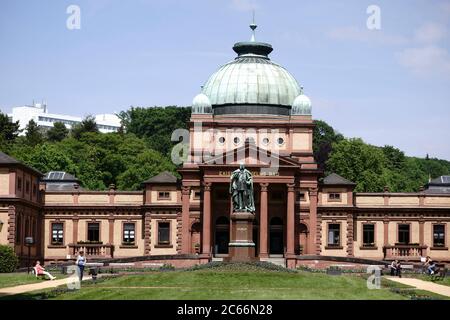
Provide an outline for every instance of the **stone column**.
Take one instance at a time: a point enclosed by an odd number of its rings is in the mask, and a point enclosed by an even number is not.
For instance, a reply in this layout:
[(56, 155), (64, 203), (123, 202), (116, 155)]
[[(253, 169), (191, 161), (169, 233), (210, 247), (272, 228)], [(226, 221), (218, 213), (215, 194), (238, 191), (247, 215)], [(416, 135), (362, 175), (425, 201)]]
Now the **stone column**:
[(307, 254), (320, 254), (320, 245), (317, 240), (317, 212), (318, 192), (318, 188), (313, 188), (309, 190), (310, 205), (309, 222), (308, 248)]
[(181, 236), (182, 240), (181, 247), (181, 253), (184, 254), (189, 254), (190, 252), (190, 241), (189, 218), (189, 214), (190, 216), (189, 207), (189, 200), (191, 189), (189, 186), (183, 186), (182, 189), (182, 221)]
[(389, 221), (387, 217), (385, 217), (384, 221), (383, 219), (384, 227), (384, 246), (388, 246), (389, 245), (388, 234), (389, 236), (388, 229), (389, 225)]
[(346, 242), (347, 248), (347, 255), (351, 257), (355, 256), (354, 255), (354, 240), (353, 242), (354, 235), (354, 225), (353, 214), (351, 213), (347, 213), (347, 219), (346, 223), (347, 227), (347, 244)]
[(151, 212), (145, 212), (144, 217), (144, 254), (146, 255), (150, 255), (151, 247)]
[(202, 255), (209, 257), (211, 250), (211, 183), (207, 182), (208, 183), (204, 183), (204, 188), (203, 211), (203, 229), (202, 236), (203, 240)]
[(79, 219), (78, 215), (75, 215), (72, 220), (73, 224), (73, 228), (72, 241), (73, 244), (77, 244), (78, 240), (78, 227)]
[(295, 191), (294, 184), (288, 184), (287, 201), (287, 255), (295, 255)]
[(267, 196), (268, 183), (260, 183), (261, 190), (260, 195), (260, 227), (259, 232), (260, 230), (259, 245), (259, 258), (268, 258), (268, 194)]
[(114, 214), (113, 216), (112, 212), (108, 218), (109, 226), (109, 244), (113, 245), (114, 243), (114, 223), (115, 219), (114, 218)]

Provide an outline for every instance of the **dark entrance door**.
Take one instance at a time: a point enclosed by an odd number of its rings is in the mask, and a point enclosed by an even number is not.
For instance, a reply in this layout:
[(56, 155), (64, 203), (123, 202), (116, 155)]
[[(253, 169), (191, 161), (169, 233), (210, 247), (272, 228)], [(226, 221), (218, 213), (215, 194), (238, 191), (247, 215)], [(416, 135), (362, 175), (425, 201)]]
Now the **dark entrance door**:
[(284, 247), (283, 226), (283, 222), (281, 218), (275, 217), (270, 220), (270, 224), (269, 253), (272, 254), (284, 254)]
[(228, 247), (230, 239), (229, 222), (228, 218), (223, 216), (219, 217), (216, 221), (215, 240), (215, 254), (228, 254)]

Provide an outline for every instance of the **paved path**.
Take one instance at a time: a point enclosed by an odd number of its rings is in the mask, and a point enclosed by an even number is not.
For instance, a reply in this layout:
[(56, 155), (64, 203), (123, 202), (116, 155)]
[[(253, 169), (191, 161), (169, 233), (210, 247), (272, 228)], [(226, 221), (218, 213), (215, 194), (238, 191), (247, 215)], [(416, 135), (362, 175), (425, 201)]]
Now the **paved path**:
[[(0, 297), (10, 295), (20, 294), (28, 292), (46, 289), (53, 288), (63, 285), (67, 284), (69, 278), (62, 278), (64, 279), (51, 280), (47, 280), (42, 282), (23, 285), (15, 286), (14, 287), (0, 288)], [(83, 277), (83, 281), (91, 279), (91, 276)]]
[(430, 281), (426, 281), (414, 278), (407, 278), (389, 277), (385, 277), (386, 279), (403, 284), (415, 287), (418, 289), (427, 291), (431, 292), (445, 296), (450, 297), (450, 286), (443, 285), (434, 283)]

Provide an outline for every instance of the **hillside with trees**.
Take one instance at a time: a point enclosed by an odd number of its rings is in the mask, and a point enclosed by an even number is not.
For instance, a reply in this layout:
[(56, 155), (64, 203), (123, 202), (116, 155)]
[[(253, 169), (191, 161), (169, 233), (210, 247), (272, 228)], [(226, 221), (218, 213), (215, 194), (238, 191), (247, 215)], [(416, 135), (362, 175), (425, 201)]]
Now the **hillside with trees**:
[[(141, 182), (162, 171), (167, 170), (176, 173), (176, 167), (170, 160), (171, 147), (175, 144), (171, 140), (172, 131), (179, 128), (186, 128), (190, 115), (190, 107), (170, 107), (131, 108), (119, 114), (123, 127), (116, 133), (100, 134), (92, 117), (85, 118), (82, 123), (69, 130), (61, 123), (56, 123), (52, 129), (44, 131), (33, 121), (27, 124), (24, 136), (19, 136), (19, 123), (11, 123), (6, 114), (0, 113), (0, 150), (34, 167), (44, 173), (52, 170), (69, 172), (79, 178), (85, 189), (105, 190), (111, 184), (115, 184), (119, 190), (137, 190), (141, 188)], [(368, 144), (358, 138), (346, 138), (325, 122), (317, 120), (313, 140), (314, 155), (320, 167), (326, 174), (334, 172), (357, 183), (356, 192), (381, 192), (386, 185), (392, 192), (408, 192), (415, 191), (428, 182), (429, 177), (436, 177), (441, 175), (450, 174), (450, 161), (434, 159), (427, 156), (423, 158), (409, 157), (397, 148), (390, 146), (379, 147)]]

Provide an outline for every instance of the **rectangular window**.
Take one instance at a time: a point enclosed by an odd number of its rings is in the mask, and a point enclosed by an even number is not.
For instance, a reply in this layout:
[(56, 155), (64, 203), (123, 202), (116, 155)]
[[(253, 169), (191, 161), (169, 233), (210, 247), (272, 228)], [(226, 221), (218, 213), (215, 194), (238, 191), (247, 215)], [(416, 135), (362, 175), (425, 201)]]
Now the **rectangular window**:
[(22, 189), (22, 178), (18, 177), (17, 182), (17, 187), (18, 191), (21, 191)]
[(123, 243), (126, 244), (134, 244), (135, 242), (135, 223), (124, 223), (123, 228)]
[(341, 199), (341, 194), (339, 193), (329, 193), (328, 196), (328, 200), (331, 201), (340, 201)]
[(158, 199), (161, 200), (168, 200), (172, 197), (170, 197), (170, 192), (166, 191), (161, 191), (159, 192), (158, 193)]
[(195, 191), (194, 194), (194, 200), (200, 200), (201, 196), (201, 192), (199, 191)]
[(408, 224), (399, 224), (398, 227), (398, 243), (401, 244), (409, 244), (410, 240), (410, 225)]
[(433, 246), (436, 247), (445, 247), (445, 225), (439, 225), (435, 224), (437, 225), (433, 225)]
[(52, 239), (51, 243), (54, 245), (62, 245), (64, 242), (64, 238), (63, 223), (52, 223)]
[(375, 246), (375, 225), (373, 224), (363, 224), (363, 246), (367, 247), (371, 247)]
[(340, 246), (340, 224), (329, 224), (328, 227), (328, 246)]
[(28, 180), (25, 182), (25, 191), (28, 195), (30, 191), (30, 184)]
[(166, 245), (170, 244), (170, 223), (168, 222), (159, 222), (158, 225), (158, 244), (161, 245)]
[(97, 242), (99, 242), (100, 238), (99, 236), (100, 230), (100, 224), (98, 223), (88, 223), (88, 241)]
[(36, 196), (37, 192), (37, 188), (36, 184), (33, 184), (33, 196)]

